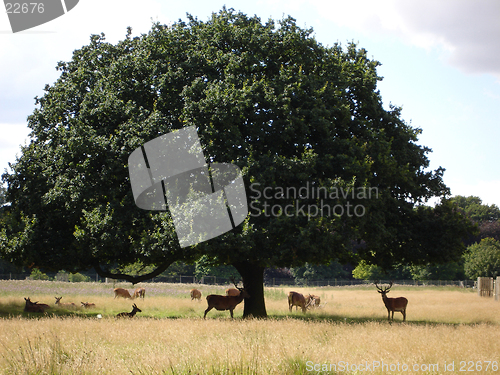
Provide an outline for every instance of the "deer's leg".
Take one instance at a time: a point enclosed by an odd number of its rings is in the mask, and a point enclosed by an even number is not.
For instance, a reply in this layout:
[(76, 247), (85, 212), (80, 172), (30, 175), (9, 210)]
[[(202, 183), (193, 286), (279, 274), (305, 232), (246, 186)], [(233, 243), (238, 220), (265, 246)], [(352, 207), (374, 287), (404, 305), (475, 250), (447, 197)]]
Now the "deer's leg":
[(204, 320), (207, 314), (212, 308), (213, 307), (208, 307), (205, 311), (204, 316)]
[(404, 310), (401, 311), (403, 315), (403, 321), (405, 321), (406, 317), (406, 311)]
[(233, 320), (233, 311), (234, 310), (230, 309), (230, 315)]

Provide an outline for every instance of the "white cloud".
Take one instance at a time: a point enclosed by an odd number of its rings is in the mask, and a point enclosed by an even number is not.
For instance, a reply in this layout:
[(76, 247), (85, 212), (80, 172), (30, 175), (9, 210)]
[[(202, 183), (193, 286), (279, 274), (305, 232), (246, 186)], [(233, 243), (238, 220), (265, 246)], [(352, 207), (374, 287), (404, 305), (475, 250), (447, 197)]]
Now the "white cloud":
[(376, 1), (368, 0), (338, 1), (314, 0), (315, 5), (322, 10), (324, 15), (340, 25), (364, 32), (368, 34), (375, 33), (391, 34), (401, 38), (408, 43), (427, 48), (441, 47), (448, 52), (447, 62), (467, 73), (489, 73), (500, 77), (500, 21), (500, 1), (494, 0), (414, 0), (408, 1), (386, 0)]

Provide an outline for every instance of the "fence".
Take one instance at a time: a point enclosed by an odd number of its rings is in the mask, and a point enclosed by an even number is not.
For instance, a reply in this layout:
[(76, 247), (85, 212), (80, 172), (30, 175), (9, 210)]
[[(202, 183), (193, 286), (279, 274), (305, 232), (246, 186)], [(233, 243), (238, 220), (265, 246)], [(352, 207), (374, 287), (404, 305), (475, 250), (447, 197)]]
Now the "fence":
[[(370, 280), (344, 279), (314, 280), (283, 278), (265, 278), (264, 285), (269, 287), (278, 286), (303, 286), (312, 287), (335, 286), (355, 286), (370, 285), (374, 282)], [(146, 282), (178, 283), (193, 284), (220, 285), (225, 285), (232, 284), (232, 279), (214, 276), (204, 276), (198, 280), (195, 276), (189, 275), (180, 275), (176, 276), (158, 276)], [(394, 280), (393, 283), (398, 285), (419, 286), (454, 286), (462, 288), (471, 288), (476, 287), (476, 282), (469, 280), (460, 280), (456, 281), (448, 280), (427, 280), (423, 281), (411, 280)], [(30, 274), (26, 273), (22, 274), (10, 274), (0, 274), (0, 280), (23, 280), (29, 278)], [(91, 281), (100, 282), (120, 282), (125, 280), (117, 280), (102, 278), (96, 274), (85, 274)], [(66, 274), (57, 274), (47, 274), (50, 280), (65, 281), (70, 281)], [(380, 280), (378, 284), (388, 284), (390, 280)]]
[(478, 277), (477, 284), (478, 295), (484, 297), (489, 297), (493, 296), (494, 288), (494, 281), (493, 277)]

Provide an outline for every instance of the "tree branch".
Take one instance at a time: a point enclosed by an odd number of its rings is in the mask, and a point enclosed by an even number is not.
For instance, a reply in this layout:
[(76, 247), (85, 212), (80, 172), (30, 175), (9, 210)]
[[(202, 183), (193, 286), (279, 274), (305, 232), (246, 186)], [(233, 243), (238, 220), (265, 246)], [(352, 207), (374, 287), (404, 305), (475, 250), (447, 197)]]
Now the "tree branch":
[(153, 271), (149, 273), (141, 275), (135, 276), (130, 275), (121, 273), (114, 273), (108, 270), (102, 269), (98, 261), (96, 259), (92, 264), (98, 275), (105, 278), (122, 279), (131, 282), (132, 284), (136, 284), (143, 281), (149, 280), (157, 276), (166, 270), (175, 260), (170, 260), (160, 265)]

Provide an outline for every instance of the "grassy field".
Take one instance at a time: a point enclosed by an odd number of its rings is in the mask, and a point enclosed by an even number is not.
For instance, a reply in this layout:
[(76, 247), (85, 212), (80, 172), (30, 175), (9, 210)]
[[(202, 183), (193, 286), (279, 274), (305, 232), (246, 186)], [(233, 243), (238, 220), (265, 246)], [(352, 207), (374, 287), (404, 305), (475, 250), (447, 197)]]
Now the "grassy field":
[[(401, 314), (396, 312), (394, 323), (387, 323), (387, 313), (380, 296), (373, 287), (266, 288), (266, 305), (269, 318), (264, 320), (254, 319), (241, 320), (242, 304), (235, 309), (235, 319), (231, 320), (228, 312), (210, 311), (205, 321), (202, 316), (206, 306), (205, 296), (211, 293), (224, 294), (225, 286), (198, 286), (203, 293), (202, 302), (190, 301), (189, 291), (194, 285), (180, 284), (142, 284), (146, 289), (146, 299), (133, 301), (113, 298), (113, 287), (134, 288), (129, 284), (75, 283), (32, 281), (0, 281), (0, 374), (317, 374), (462, 373), (500, 373), (500, 303), (490, 298), (480, 298), (473, 290), (450, 287), (393, 287), (389, 296), (396, 297), (402, 295), (408, 298), (407, 322), (403, 323)], [(288, 312), (287, 297), (289, 290), (320, 295), (323, 307), (304, 315), (299, 311)], [(54, 306), (44, 315), (23, 312), (25, 297)], [(91, 302), (97, 304), (93, 310), (58, 308), (54, 307), (55, 297), (63, 296), (62, 302)], [(117, 313), (131, 310), (134, 301), (142, 311), (134, 319), (115, 319)]]

